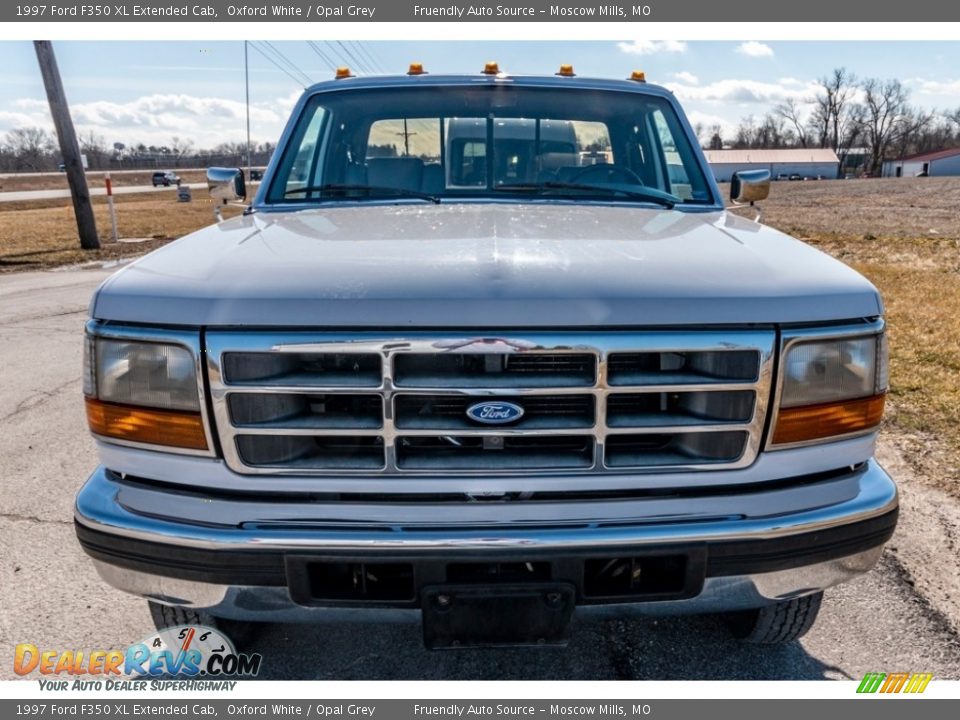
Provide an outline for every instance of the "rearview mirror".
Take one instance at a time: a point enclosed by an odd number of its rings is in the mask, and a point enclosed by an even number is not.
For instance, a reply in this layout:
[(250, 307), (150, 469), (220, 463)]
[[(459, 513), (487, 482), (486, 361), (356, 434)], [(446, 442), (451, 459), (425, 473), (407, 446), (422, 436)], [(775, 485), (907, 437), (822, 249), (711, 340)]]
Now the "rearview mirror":
[(221, 200), (225, 203), (238, 201), (246, 198), (245, 182), (242, 169), (236, 168), (212, 167), (207, 169), (207, 182), (211, 197), (216, 200)]
[(737, 204), (752, 204), (757, 201), (766, 199), (769, 195), (771, 179), (771, 171), (761, 169), (759, 170), (739, 171), (734, 174), (731, 181), (730, 196), (732, 201)]

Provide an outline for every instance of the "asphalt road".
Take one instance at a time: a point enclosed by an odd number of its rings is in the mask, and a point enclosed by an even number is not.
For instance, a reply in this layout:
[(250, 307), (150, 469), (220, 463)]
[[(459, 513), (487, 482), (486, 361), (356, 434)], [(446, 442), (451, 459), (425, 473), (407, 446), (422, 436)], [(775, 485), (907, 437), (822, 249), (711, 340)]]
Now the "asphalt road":
[[(70, 198), (70, 189), (49, 189), (45, 190), (0, 192), (0, 203), (6, 202), (40, 200), (62, 198)], [(156, 192), (175, 190), (175, 186), (163, 187), (145, 186), (114, 186), (113, 191), (114, 195)], [(91, 178), (90, 187), (90, 196), (106, 196), (106, 189), (101, 185), (96, 185)], [(183, 185), (195, 191), (208, 188), (206, 183), (184, 183)]]
[[(577, 621), (573, 642), (566, 648), (475, 650), (431, 653), (421, 649), (419, 624), (356, 623), (347, 625), (275, 626), (263, 630), (252, 648), (264, 654), (263, 677), (280, 679), (859, 679), (867, 671), (933, 672), (937, 678), (960, 679), (960, 512), (957, 501), (920, 485), (890, 439), (883, 441), (879, 458), (901, 482), (903, 509), (901, 524), (879, 567), (866, 577), (828, 593), (817, 624), (802, 642), (768, 649), (742, 645), (730, 639), (719, 621), (709, 617)], [(71, 520), (73, 496), (96, 462), (93, 444), (86, 434), (81, 399), (81, 335), (90, 293), (108, 273), (104, 269), (60, 272), (0, 275), (0, 459), (0, 679), (13, 678), (11, 660), (15, 643), (30, 642), (49, 649), (113, 649), (141, 640), (151, 629), (145, 602), (105, 587), (75, 542)]]

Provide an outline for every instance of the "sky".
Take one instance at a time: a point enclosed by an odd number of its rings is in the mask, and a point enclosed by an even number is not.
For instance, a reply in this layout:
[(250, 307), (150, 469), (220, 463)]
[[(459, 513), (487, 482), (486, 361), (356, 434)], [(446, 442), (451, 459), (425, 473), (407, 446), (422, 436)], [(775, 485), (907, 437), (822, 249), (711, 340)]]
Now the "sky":
[[(819, 42), (807, 41), (693, 42), (633, 40), (629, 41), (579, 42), (331, 42), (275, 41), (270, 44), (313, 82), (331, 78), (334, 65), (346, 64), (369, 71), (403, 73), (411, 61), (423, 62), (426, 70), (441, 73), (478, 73), (487, 60), (497, 60), (503, 70), (520, 74), (553, 74), (561, 63), (572, 63), (579, 75), (616, 78), (628, 76), (633, 69), (644, 69), (648, 81), (667, 86), (676, 94), (693, 123), (720, 124), (728, 138), (743, 116), (760, 117), (786, 98), (808, 99), (813, 94), (815, 80), (842, 66), (861, 77), (900, 78), (911, 91), (911, 101), (927, 109), (953, 110), (960, 107), (960, 42)], [(173, 136), (192, 141), (196, 147), (211, 147), (223, 141), (242, 141), (245, 137), (244, 42), (182, 42), (62, 41), (54, 43), (64, 85), (78, 132), (99, 134), (108, 143), (169, 145)], [(53, 129), (32, 42), (0, 40), (0, 137), (14, 127), (35, 126)], [(259, 40), (249, 51), (251, 130), (253, 142), (276, 141), (292, 107), (307, 81), (294, 70), (282, 70), (263, 56), (273, 51)]]

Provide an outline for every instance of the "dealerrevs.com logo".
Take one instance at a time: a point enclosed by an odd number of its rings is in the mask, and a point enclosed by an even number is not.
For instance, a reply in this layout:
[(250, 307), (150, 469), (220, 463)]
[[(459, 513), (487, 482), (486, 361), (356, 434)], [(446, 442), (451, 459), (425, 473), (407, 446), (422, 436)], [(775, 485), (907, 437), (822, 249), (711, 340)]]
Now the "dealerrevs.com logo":
[[(165, 678), (192, 679), (225, 676), (253, 677), (259, 673), (262, 660), (260, 653), (238, 653), (231, 640), (217, 629), (201, 625), (166, 628), (123, 650), (95, 650), (91, 651), (43, 649), (31, 643), (20, 643), (15, 647), (14, 670), (17, 675), (26, 676), (36, 672), (43, 676), (75, 677), (74, 681), (41, 680), (46, 689), (58, 690), (73, 689), (142, 689), (142, 678)], [(111, 680), (121, 676), (129, 677), (138, 685), (127, 688), (125, 682)]]

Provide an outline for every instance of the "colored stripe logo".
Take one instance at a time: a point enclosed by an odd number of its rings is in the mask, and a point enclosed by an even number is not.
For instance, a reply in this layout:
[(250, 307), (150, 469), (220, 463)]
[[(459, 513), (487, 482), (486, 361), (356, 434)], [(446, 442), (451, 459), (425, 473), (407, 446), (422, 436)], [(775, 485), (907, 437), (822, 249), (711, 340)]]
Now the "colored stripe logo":
[(933, 677), (931, 673), (866, 673), (856, 692), (862, 694), (885, 693), (883, 694), (900, 693), (916, 694), (923, 693)]

